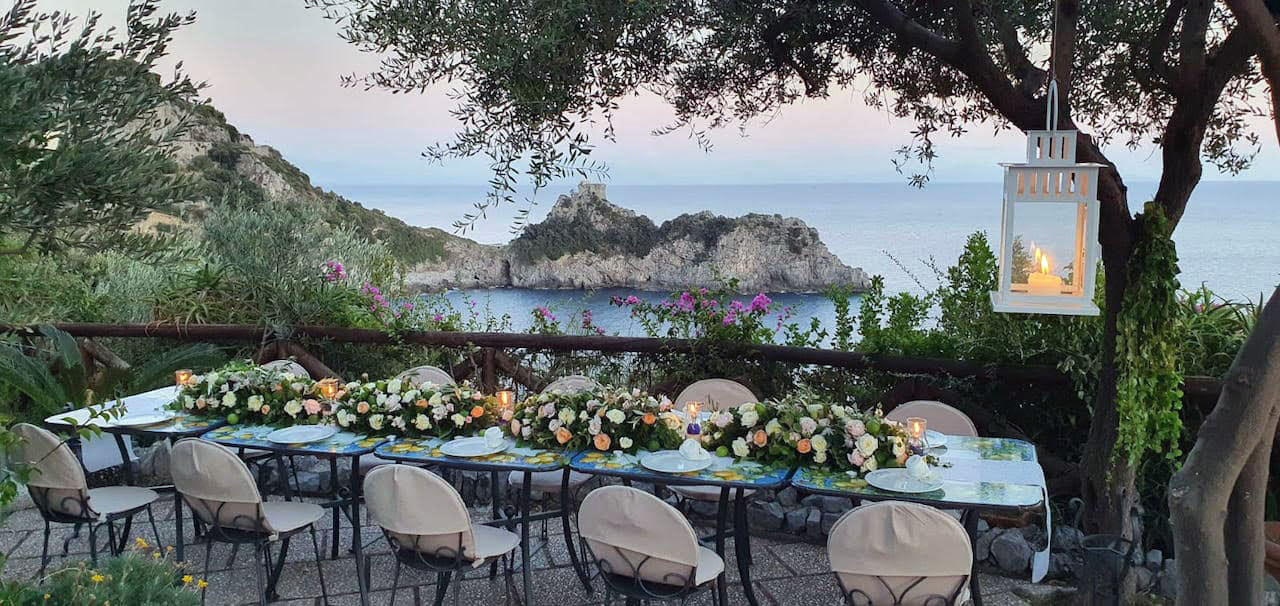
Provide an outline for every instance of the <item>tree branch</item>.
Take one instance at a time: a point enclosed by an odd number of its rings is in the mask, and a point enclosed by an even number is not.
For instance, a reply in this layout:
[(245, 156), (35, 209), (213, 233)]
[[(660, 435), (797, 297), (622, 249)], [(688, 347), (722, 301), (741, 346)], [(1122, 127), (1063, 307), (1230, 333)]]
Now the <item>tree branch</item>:
[(1172, 93), (1172, 85), (1174, 81), (1174, 73), (1168, 62), (1166, 54), (1179, 19), (1186, 5), (1186, 0), (1172, 0), (1166, 8), (1162, 17), (1161, 23), (1146, 50), (1147, 55), (1146, 60), (1149, 72), (1155, 77), (1145, 74), (1137, 74), (1152, 84), (1160, 84), (1162, 89)]
[(1017, 30), (1009, 20), (1006, 12), (1002, 10), (996, 10), (992, 16), (1005, 58), (1014, 72), (1019, 84), (1020, 91), (1028, 98), (1033, 98), (1044, 85), (1047, 78), (1047, 72), (1033, 64), (1029, 59), (1025, 48), (1018, 37)]
[(1226, 0), (1240, 27), (1253, 35), (1263, 73), (1269, 84), (1272, 104), (1272, 119), (1274, 123), (1277, 137), (1277, 143), (1280, 143), (1280, 32), (1276, 21), (1262, 0)]

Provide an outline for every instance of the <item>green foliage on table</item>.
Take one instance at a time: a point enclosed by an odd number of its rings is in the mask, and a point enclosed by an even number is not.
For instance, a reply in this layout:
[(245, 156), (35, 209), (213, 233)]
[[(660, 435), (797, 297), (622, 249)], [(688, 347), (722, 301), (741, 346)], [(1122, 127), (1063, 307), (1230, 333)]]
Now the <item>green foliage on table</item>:
[(1149, 203), (1138, 218), (1137, 251), (1131, 258), (1127, 273), (1129, 283), (1118, 319), (1116, 353), (1118, 373), (1116, 404), (1119, 417), (1115, 454), (1136, 465), (1146, 452), (1163, 452), (1168, 459), (1180, 459), (1182, 384), (1179, 349), (1185, 338), (1186, 325), (1180, 321), (1178, 294), (1179, 286), (1176, 248), (1171, 237), (1172, 228), (1158, 205)]
[(187, 126), (179, 106), (195, 97), (200, 86), (176, 69), (164, 80), (156, 74), (157, 64), (165, 57), (174, 31), (193, 22), (194, 15), (158, 15), (155, 0), (132, 3), (126, 14), (127, 38), (115, 30), (103, 30), (95, 13), (80, 22), (64, 13), (37, 13), (35, 0), (19, 0), (0, 21), (0, 124), (0, 218), (0, 233), (18, 243), (0, 250), (0, 254), (86, 250), (118, 250), (141, 256), (165, 251), (173, 238), (133, 228), (153, 211), (170, 209), (189, 198), (191, 181), (179, 173), (167, 149), (183, 137)]

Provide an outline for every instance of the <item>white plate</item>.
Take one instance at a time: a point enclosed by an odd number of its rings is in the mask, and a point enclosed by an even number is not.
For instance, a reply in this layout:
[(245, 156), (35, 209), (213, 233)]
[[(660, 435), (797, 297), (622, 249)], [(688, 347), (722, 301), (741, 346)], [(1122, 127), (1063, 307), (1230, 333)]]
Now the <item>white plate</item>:
[(268, 441), (279, 444), (302, 444), (320, 441), (335, 435), (338, 431), (337, 426), (325, 425), (298, 425), (284, 428), (273, 431), (264, 438)]
[(472, 458), (492, 455), (506, 451), (512, 445), (504, 439), (498, 446), (488, 446), (483, 437), (471, 437), (469, 438), (458, 438), (445, 443), (441, 447), (441, 452), (447, 456)]
[(873, 487), (888, 491), (903, 493), (922, 493), (934, 491), (942, 488), (943, 484), (940, 480), (933, 478), (926, 480), (915, 479), (906, 468), (893, 468), (873, 471), (867, 474), (864, 479)]
[(173, 414), (166, 412), (149, 412), (145, 413), (128, 415), (115, 421), (114, 425), (125, 427), (140, 427), (164, 423), (173, 419)]
[(939, 432), (932, 430), (926, 430), (925, 435), (926, 445), (931, 448), (945, 447), (948, 441), (947, 436)]
[(684, 457), (679, 451), (670, 450), (647, 453), (641, 457), (640, 464), (644, 467), (654, 471), (666, 473), (682, 473), (698, 471), (705, 469), (714, 463), (715, 458), (710, 456), (702, 460), (691, 460)]

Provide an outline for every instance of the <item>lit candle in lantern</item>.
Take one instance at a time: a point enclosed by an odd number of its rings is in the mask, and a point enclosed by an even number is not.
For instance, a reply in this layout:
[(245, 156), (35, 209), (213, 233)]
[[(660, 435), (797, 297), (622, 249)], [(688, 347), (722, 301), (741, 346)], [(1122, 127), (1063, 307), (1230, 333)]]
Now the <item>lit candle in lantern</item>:
[(687, 436), (697, 439), (700, 437), (701, 431), (699, 420), (699, 413), (700, 403), (692, 401), (686, 404), (685, 412), (686, 416), (686, 432)]
[(503, 420), (509, 420), (513, 409), (514, 393), (509, 390), (502, 390), (497, 393), (498, 406), (499, 414)]
[(186, 369), (175, 370), (175, 384), (179, 387), (184, 387), (190, 385), (193, 375), (191, 370)]
[(318, 382), (317, 388), (322, 398), (326, 400), (333, 400), (337, 397), (338, 387), (335, 381), (329, 380)]
[(1028, 273), (1028, 292), (1036, 294), (1060, 294), (1062, 283), (1061, 277), (1050, 272), (1051, 265), (1047, 254), (1043, 254), (1037, 246), (1034, 253), (1036, 261), (1039, 266), (1039, 272)]
[(913, 441), (923, 444), (926, 433), (926, 427), (927, 423), (926, 419), (918, 417), (910, 417), (906, 420), (907, 424), (907, 430)]

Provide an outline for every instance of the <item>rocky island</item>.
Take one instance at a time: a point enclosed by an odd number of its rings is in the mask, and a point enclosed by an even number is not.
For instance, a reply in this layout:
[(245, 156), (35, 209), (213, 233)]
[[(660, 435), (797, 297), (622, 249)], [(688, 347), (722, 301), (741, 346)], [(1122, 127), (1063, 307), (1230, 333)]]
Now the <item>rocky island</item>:
[(515, 287), (523, 288), (578, 289), (617, 287), (663, 291), (736, 279), (742, 292), (814, 292), (834, 285), (863, 290), (868, 279), (862, 270), (843, 264), (821, 241), (816, 230), (797, 219), (757, 213), (731, 219), (706, 212), (682, 215), (658, 225), (645, 216), (609, 202), (602, 184), (585, 183), (558, 199), (543, 222), (527, 225), (519, 236), (505, 246), (486, 245), (433, 228), (416, 227), (311, 184), (308, 176), (273, 149), (236, 130), (213, 106), (201, 105), (182, 113), (193, 123), (186, 139), (173, 147), (173, 158), (204, 185), (206, 195), (172, 215), (155, 214), (147, 223), (168, 230), (198, 225), (208, 207), (229, 194), (258, 201), (301, 206), (311, 215), (331, 224), (354, 228), (367, 239), (384, 242), (405, 266), (407, 287), (417, 291), (436, 291), (451, 288)]

